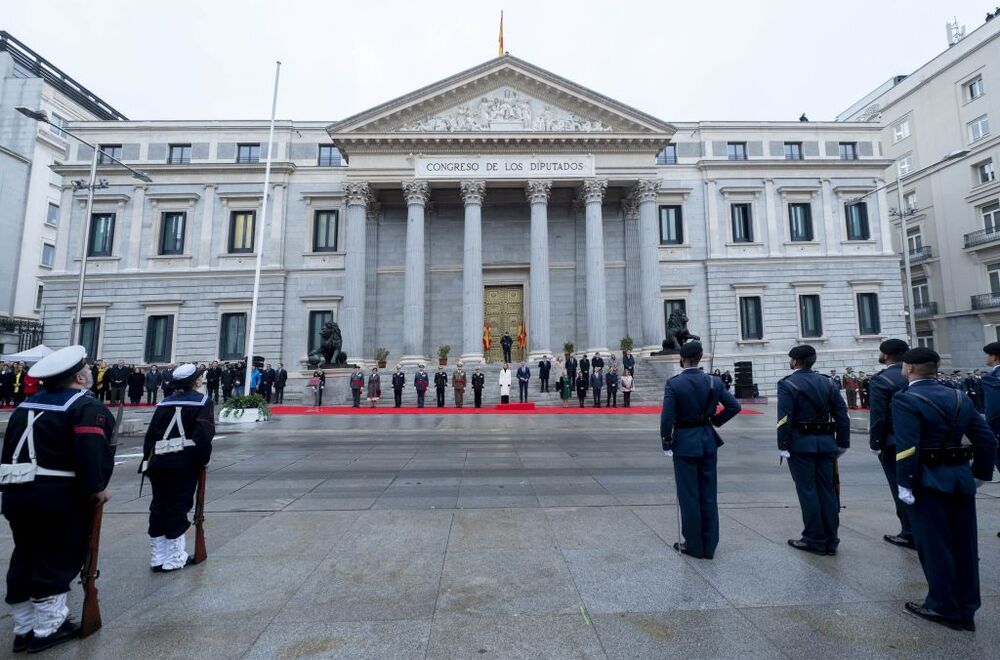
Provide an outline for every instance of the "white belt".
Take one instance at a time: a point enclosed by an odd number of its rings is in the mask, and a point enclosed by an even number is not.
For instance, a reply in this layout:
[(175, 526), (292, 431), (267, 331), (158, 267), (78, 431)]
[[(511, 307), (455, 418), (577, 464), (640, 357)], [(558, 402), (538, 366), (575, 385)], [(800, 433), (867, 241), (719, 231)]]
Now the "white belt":
[[(76, 476), (73, 471), (54, 470), (38, 466), (36, 458), (33, 436), (33, 424), (45, 412), (40, 412), (36, 414), (35, 410), (28, 410), (28, 418), (26, 427), (12, 454), (12, 463), (0, 464), (0, 484), (16, 484), (33, 482), (36, 476), (43, 476), (72, 478)], [(26, 444), (29, 455), (29, 462), (20, 463), (16, 460)]]
[(36, 475), (41, 476), (59, 477), (72, 478), (76, 476), (76, 473), (72, 471), (55, 470), (44, 468), (39, 466), (36, 470)]

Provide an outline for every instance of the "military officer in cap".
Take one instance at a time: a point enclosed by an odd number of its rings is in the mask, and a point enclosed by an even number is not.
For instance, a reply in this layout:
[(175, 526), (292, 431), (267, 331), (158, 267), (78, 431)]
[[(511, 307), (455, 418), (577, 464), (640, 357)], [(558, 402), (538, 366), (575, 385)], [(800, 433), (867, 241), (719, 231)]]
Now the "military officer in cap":
[(891, 415), (891, 403), (894, 395), (907, 387), (908, 381), (902, 373), (902, 364), (899, 359), (909, 348), (905, 341), (898, 339), (887, 339), (880, 346), (879, 364), (888, 365), (870, 380), (870, 420), (869, 429), (870, 449), (878, 456), (890, 488), (901, 527), (901, 531), (895, 535), (886, 534), (883, 538), (886, 542), (906, 548), (915, 549), (909, 509), (898, 497), (896, 478), (895, 443)]
[(392, 386), (394, 397), (394, 408), (401, 408), (402, 398), (402, 391), (405, 387), (406, 383), (406, 378), (401, 365), (397, 363), (392, 378)]
[[(928, 584), (928, 593), (923, 603), (907, 602), (904, 608), (910, 613), (957, 630), (975, 631), (974, 615), (980, 604), (975, 494), (978, 486), (991, 480), (997, 451), (997, 442), (989, 428), (965, 394), (941, 384), (934, 379), (940, 358), (933, 350), (921, 347), (912, 349), (902, 355), (903, 373), (909, 382), (909, 387), (893, 396), (892, 409), (899, 499), (911, 506), (918, 556)], [(971, 441), (971, 445), (962, 443), (963, 435)]]
[[(992, 342), (983, 347), (985, 362), (990, 369), (981, 376), (981, 385), (986, 421), (995, 438), (1000, 440), (1000, 342)], [(1000, 452), (998, 452), (997, 467), (1000, 468)], [(1000, 531), (996, 534), (1000, 538)]]
[(836, 461), (849, 447), (850, 421), (845, 404), (832, 380), (812, 369), (817, 357), (815, 349), (809, 345), (798, 345), (789, 351), (791, 374), (778, 381), (777, 442), (780, 456), (788, 461), (802, 512), (804, 528), (800, 539), (789, 539), (788, 544), (793, 548), (821, 555), (835, 555), (839, 540), (839, 499), (834, 485)]
[(474, 397), (474, 408), (481, 408), (482, 404), (482, 393), (485, 382), (485, 375), (481, 372), (479, 364), (477, 364), (471, 378), (471, 385), (473, 389)]
[(444, 369), (444, 366), (439, 365), (438, 370), (435, 374), (434, 381), (436, 392), (436, 403), (438, 408), (443, 408), (445, 405), (445, 393), (448, 383), (448, 376)]
[[(683, 345), (679, 352), (683, 371), (669, 379), (665, 386), (660, 426), (662, 448), (667, 456), (672, 458), (682, 523), (683, 543), (674, 543), (674, 549), (697, 558), (712, 559), (719, 540), (719, 523), (717, 501), (717, 448), (724, 443), (715, 428), (722, 426), (741, 410), (741, 405), (725, 387), (719, 378), (702, 372), (698, 367), (703, 352), (702, 345), (695, 340)], [(723, 405), (723, 411), (717, 412), (719, 403)]]
[(94, 505), (111, 499), (107, 489), (114, 465), (110, 443), (115, 425), (110, 411), (88, 392), (94, 381), (82, 346), (70, 346), (48, 355), (33, 366), (28, 374), (43, 381), (43, 390), (20, 404), (10, 417), (0, 458), (0, 487), (3, 491), (2, 512), (10, 524), (14, 545), (7, 576), (6, 602), (11, 605), (14, 628), (13, 652), (43, 650), (79, 636), (80, 626), (68, 618), (67, 596), (72, 582), (79, 576), (86, 554), (86, 546)]
[(467, 380), (467, 376), (464, 367), (464, 363), (460, 361), (457, 365), (457, 369), (453, 372), (452, 379), (452, 383), (454, 391), (455, 405), (458, 409), (463, 407), (464, 396)]
[(425, 397), (429, 384), (429, 377), (425, 369), (425, 364), (419, 363), (417, 371), (414, 376), (414, 383), (417, 399), (417, 408), (424, 408)]
[(197, 391), (202, 373), (192, 364), (184, 364), (173, 370), (173, 381), (176, 386), (175, 393), (158, 404), (148, 427), (143, 447), (144, 459), (140, 468), (149, 479), (152, 487), (148, 533), (150, 537), (151, 553), (150, 567), (153, 572), (169, 572), (178, 570), (193, 562), (185, 550), (185, 533), (189, 526), (188, 514), (192, 507), (200, 471), (210, 460), (215, 429), (213, 406), (209, 397)]

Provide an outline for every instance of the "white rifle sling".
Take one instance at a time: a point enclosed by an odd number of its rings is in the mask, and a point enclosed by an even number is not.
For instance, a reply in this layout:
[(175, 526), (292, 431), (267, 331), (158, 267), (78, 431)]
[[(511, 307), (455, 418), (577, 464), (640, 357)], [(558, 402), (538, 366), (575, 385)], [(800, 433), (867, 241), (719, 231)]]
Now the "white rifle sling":
[[(186, 447), (191, 447), (196, 446), (194, 442), (186, 437), (181, 414), (182, 407), (176, 405), (173, 417), (170, 423), (164, 432), (162, 439), (156, 442), (154, 448), (154, 454), (159, 455), (180, 452)], [(175, 427), (178, 429), (179, 436), (171, 438), (169, 436)]]
[[(66, 477), (70, 478), (75, 477), (75, 473), (71, 471), (53, 470), (38, 466), (35, 451), (33, 432), (33, 426), (35, 422), (44, 412), (37, 412), (29, 409), (27, 424), (12, 455), (12, 463), (0, 464), (0, 484), (19, 484), (33, 482), (36, 476)], [(29, 462), (22, 463), (17, 461), (26, 443), (29, 456)]]

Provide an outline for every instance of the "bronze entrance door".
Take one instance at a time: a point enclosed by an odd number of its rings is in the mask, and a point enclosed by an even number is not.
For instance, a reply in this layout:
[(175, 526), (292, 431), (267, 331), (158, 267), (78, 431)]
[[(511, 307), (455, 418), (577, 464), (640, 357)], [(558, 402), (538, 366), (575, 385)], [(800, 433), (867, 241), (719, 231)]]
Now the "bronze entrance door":
[(524, 359), (524, 350), (519, 347), (517, 340), (523, 320), (523, 287), (519, 285), (505, 285), (501, 286), (486, 286), (484, 294), (484, 322), (489, 325), (492, 341), (492, 346), (485, 356), (486, 362), (501, 363), (503, 358), (500, 341), (505, 331), (509, 333), (514, 342), (511, 351), (513, 361), (518, 362)]

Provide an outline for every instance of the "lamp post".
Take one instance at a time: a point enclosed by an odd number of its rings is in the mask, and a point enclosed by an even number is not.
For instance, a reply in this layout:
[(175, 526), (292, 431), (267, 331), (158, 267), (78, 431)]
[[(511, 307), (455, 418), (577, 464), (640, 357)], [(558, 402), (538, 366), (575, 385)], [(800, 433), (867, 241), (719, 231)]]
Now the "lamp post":
[(968, 154), (969, 149), (960, 149), (950, 153), (940, 160), (919, 170), (904, 175), (900, 175), (897, 167), (897, 177), (895, 181), (876, 188), (863, 195), (853, 199), (852, 203), (858, 202), (868, 196), (892, 186), (896, 186), (897, 206), (894, 214), (891, 209), (888, 214), (898, 216), (900, 220), (900, 238), (904, 267), (905, 284), (906, 288), (905, 298), (908, 309), (907, 314), (907, 324), (911, 346), (916, 340), (916, 313), (914, 303), (910, 257), (907, 238), (908, 228), (908, 216), (915, 214), (918, 209), (905, 209), (902, 189), (903, 181), (925, 172), (953, 159), (960, 158)]
[(90, 169), (90, 180), (85, 184), (79, 180), (72, 182), (75, 190), (86, 188), (88, 192), (85, 220), (83, 224), (77, 299), (74, 317), (68, 343), (81, 343), (81, 319), (90, 237), (90, 227), (94, 198), (94, 189), (105, 188), (109, 185), (106, 180), (97, 181), (96, 172), (99, 159), (102, 155), (107, 160), (114, 162), (131, 172), (133, 177), (147, 183), (152, 183), (152, 179), (144, 172), (134, 169), (113, 156), (102, 151), (98, 146), (87, 141), (62, 127), (51, 122), (44, 111), (20, 106), (14, 109), (26, 117), (52, 126), (92, 149), (93, 153)]

